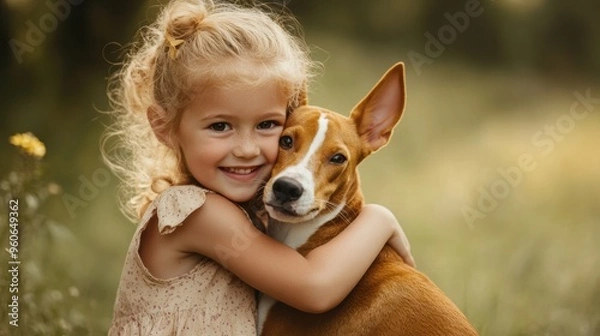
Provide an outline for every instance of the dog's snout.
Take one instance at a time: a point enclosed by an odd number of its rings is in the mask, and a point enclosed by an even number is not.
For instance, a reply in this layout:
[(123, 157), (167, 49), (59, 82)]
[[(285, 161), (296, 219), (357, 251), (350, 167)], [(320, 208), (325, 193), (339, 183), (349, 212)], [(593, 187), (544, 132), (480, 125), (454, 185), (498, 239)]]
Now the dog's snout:
[(304, 190), (301, 184), (297, 181), (291, 178), (286, 177), (282, 177), (277, 179), (274, 183), (272, 188), (275, 196), (276, 200), (282, 204), (297, 200), (300, 198)]

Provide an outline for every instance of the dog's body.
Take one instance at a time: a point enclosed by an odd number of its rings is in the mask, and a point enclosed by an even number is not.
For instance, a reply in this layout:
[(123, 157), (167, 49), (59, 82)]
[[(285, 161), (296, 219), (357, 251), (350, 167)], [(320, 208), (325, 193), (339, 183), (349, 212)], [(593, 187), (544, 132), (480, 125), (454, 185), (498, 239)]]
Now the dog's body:
[[(304, 255), (336, 236), (355, 219), (364, 202), (358, 179), (357, 165), (367, 156), (387, 143), (394, 127), (399, 120), (405, 104), (403, 64), (399, 63), (390, 69), (370, 93), (355, 107), (349, 119), (318, 107), (302, 106), (290, 116), (280, 142), (282, 148), (271, 179), (265, 187), (264, 199), (271, 218), (268, 229), (269, 234), (278, 240), (296, 249)], [(307, 335), (313, 336), (352, 335), (467, 336), (478, 334), (460, 311), (443, 292), (424, 275), (405, 263), (399, 255), (389, 247), (384, 247), (365, 275), (347, 297), (334, 309), (322, 314), (304, 313), (263, 295), (259, 303), (259, 335)]]

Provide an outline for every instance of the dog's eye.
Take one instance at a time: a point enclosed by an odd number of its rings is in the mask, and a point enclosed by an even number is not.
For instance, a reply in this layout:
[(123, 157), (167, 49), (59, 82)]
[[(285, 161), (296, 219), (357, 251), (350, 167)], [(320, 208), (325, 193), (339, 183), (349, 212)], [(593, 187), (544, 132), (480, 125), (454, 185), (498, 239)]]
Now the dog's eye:
[(279, 141), (279, 144), (282, 149), (291, 149), (293, 144), (293, 139), (289, 136), (282, 136)]
[(336, 164), (342, 164), (346, 162), (347, 160), (347, 159), (344, 155), (340, 154), (335, 154), (332, 158), (331, 156), (330, 162)]

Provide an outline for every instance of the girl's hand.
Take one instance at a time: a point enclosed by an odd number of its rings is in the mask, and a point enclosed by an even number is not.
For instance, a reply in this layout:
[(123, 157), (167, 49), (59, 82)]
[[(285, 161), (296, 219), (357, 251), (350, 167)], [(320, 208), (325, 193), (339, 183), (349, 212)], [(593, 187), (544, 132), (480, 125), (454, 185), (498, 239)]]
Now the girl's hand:
[(375, 204), (366, 204), (361, 211), (362, 215), (372, 216), (382, 222), (391, 225), (393, 233), (387, 243), (391, 247), (399, 254), (406, 264), (412, 267), (416, 266), (414, 259), (410, 251), (410, 243), (405, 233), (392, 212), (383, 206)]

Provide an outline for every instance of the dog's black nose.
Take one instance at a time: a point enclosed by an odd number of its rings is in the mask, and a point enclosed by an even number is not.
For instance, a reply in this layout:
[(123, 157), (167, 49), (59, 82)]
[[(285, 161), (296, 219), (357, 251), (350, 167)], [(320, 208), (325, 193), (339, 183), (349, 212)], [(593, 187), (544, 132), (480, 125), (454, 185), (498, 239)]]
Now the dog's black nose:
[(273, 185), (273, 191), (276, 199), (279, 203), (284, 204), (289, 202), (294, 201), (300, 198), (303, 192), (303, 188), (301, 184), (295, 180), (291, 178), (285, 177), (281, 177), (276, 180)]

